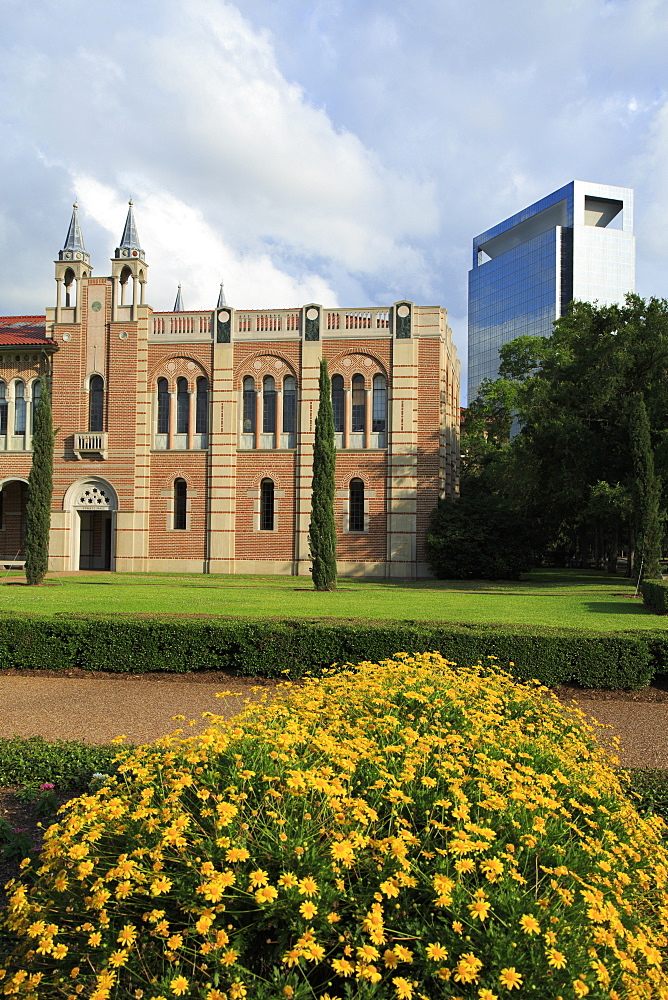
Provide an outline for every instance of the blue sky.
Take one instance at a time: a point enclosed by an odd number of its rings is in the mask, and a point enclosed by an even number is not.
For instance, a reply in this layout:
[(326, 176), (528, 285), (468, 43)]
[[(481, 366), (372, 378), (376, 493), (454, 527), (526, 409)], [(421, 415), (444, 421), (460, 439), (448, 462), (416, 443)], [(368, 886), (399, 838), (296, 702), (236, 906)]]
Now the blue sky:
[(668, 296), (668, 3), (664, 0), (352, 0), (142, 0), (53, 0), (0, 0), (0, 174), (4, 196), (0, 205), (0, 314), (38, 313), (55, 298), (52, 261), (62, 245), (74, 199), (78, 200), (84, 237), (97, 274), (107, 274), (131, 196), (150, 271), (147, 299), (157, 309), (171, 309), (180, 282), (186, 309), (213, 308), (222, 277), (230, 303), (241, 308), (290, 306), (312, 300), (352, 307), (387, 304), (402, 297), (447, 307), (464, 370), (466, 366), (466, 288), (473, 236), (573, 178), (634, 187), (636, 192), (637, 289), (641, 295)]

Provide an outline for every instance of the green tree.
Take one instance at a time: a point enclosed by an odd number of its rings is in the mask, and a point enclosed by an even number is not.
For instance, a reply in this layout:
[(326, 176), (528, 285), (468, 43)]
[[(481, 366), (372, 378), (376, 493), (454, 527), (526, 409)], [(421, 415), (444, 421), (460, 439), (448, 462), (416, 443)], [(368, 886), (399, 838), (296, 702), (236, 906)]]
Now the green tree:
[(637, 543), (637, 563), (636, 572), (638, 576), (653, 577), (658, 576), (660, 572), (661, 540), (662, 536), (662, 518), (660, 512), (660, 483), (654, 469), (654, 461), (647, 410), (643, 396), (637, 392), (631, 398), (629, 406), (629, 429), (630, 447), (633, 466), (633, 482), (632, 489), (634, 526)]
[[(629, 400), (639, 393), (647, 410), (649, 441), (657, 478), (655, 492), (668, 483), (668, 316), (668, 301), (628, 295), (624, 304), (606, 305), (577, 302), (555, 324), (551, 338), (522, 337), (501, 348), (500, 380), (486, 389), (477, 405), (486, 407), (493, 429), (495, 409), (507, 421), (509, 405), (516, 414), (518, 433), (506, 444), (487, 449), (483, 455), (484, 474), (494, 492), (501, 492), (509, 504), (522, 511), (541, 539), (541, 550), (561, 548), (565, 556), (602, 563), (605, 553), (610, 569), (616, 564), (610, 553), (616, 533), (620, 546), (632, 548), (632, 518), (625, 509), (622, 493), (633, 494), (638, 473), (632, 459)], [(617, 495), (608, 495), (597, 486), (600, 482), (622, 491)], [(666, 497), (657, 493), (658, 510), (665, 508)]]
[(327, 362), (324, 358), (320, 364), (319, 393), (319, 406), (316, 418), (313, 463), (312, 498), (311, 516), (309, 532), (309, 545), (312, 562), (311, 573), (316, 591), (330, 591), (336, 589), (336, 532), (334, 516), (335, 470), (336, 454), (334, 440), (334, 424), (331, 394), (331, 383), (328, 373)]
[(25, 564), (26, 580), (29, 585), (37, 585), (42, 583), (48, 569), (49, 541), (53, 484), (53, 462), (54, 438), (49, 381), (46, 376), (41, 379), (41, 394), (35, 413), (33, 432), (33, 457), (28, 483), (28, 494), (26, 514), (26, 560)]

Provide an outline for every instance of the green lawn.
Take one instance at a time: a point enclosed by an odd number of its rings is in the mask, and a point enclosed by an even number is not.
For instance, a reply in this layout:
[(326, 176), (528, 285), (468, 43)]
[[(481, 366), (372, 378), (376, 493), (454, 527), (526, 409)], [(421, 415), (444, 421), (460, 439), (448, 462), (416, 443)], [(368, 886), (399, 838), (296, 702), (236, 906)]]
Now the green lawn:
[(640, 598), (634, 598), (634, 586), (624, 578), (583, 570), (563, 571), (534, 571), (517, 583), (466, 581), (401, 581), (341, 579), (337, 592), (322, 594), (313, 591), (309, 577), (225, 576), (152, 574), (92, 574), (59, 577), (52, 573), (40, 588), (27, 588), (22, 573), (7, 574), (0, 584), (0, 612), (48, 615), (76, 613), (88, 614), (121, 612), (297, 617), (352, 617), (574, 626), (606, 630), (668, 627), (668, 618), (655, 615), (644, 608)]

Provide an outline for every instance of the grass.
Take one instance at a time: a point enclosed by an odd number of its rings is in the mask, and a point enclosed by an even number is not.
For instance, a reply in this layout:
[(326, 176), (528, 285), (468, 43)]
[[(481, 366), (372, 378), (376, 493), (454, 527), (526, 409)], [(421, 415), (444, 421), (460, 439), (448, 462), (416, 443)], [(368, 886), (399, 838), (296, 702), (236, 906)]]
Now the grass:
[(193, 613), (218, 616), (289, 617), (319, 617), (441, 621), (583, 627), (606, 631), (667, 628), (668, 619), (651, 613), (634, 594), (634, 586), (628, 579), (585, 570), (533, 571), (518, 582), (340, 579), (336, 593), (315, 593), (309, 577), (148, 574), (82, 574), (62, 577), (50, 573), (42, 587), (28, 588), (21, 573), (8, 573), (0, 583), (0, 613), (42, 615), (132, 613), (163, 614)]

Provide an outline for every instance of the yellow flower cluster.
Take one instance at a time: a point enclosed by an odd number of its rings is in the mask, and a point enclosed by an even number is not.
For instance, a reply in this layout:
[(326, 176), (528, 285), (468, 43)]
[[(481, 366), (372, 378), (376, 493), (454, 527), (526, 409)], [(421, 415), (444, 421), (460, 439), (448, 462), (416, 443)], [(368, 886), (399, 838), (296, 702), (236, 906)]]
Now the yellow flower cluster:
[(174, 736), (124, 756), (117, 779), (69, 804), (60, 824), (48, 830), (33, 886), (13, 885), (4, 931), (17, 941), (13, 955), (0, 963), (0, 995), (23, 1000), (113, 1000), (116, 996), (148, 1000), (239, 1000), (376, 997), (386, 1000), (499, 1000), (507, 995), (620, 1000), (668, 1000), (668, 855), (661, 841), (660, 820), (640, 818), (627, 798), (612, 763), (579, 713), (565, 710), (537, 684), (519, 685), (491, 663), (458, 669), (438, 654), (398, 655), (391, 660), (333, 672), (321, 680), (284, 688), (276, 699), (251, 705), (229, 724), (214, 718), (203, 736), (187, 739)]

